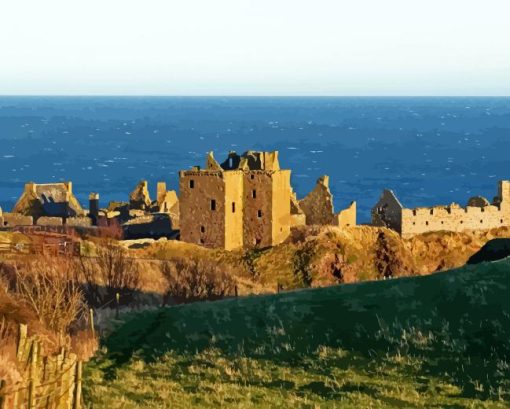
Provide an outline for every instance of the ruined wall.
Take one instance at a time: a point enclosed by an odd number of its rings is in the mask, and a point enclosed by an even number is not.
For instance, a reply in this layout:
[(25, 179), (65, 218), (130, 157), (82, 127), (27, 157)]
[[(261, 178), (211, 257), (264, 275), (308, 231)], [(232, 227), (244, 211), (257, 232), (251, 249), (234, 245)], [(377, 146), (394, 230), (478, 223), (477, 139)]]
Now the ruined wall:
[(461, 207), (457, 205), (445, 206), (439, 206), (427, 208), (403, 209), (402, 214), (402, 229), (401, 233), (403, 237), (408, 237), (417, 234), (433, 231), (445, 230), (452, 231), (461, 231), (471, 229), (488, 229), (501, 226), (510, 225), (510, 209), (507, 203), (503, 203), (500, 207), (491, 205), (483, 207), (475, 207), (471, 206)]
[(59, 217), (50, 217), (42, 216), (37, 219), (36, 224), (40, 226), (59, 226), (63, 225), (63, 219)]
[(291, 186), (290, 205), (290, 227), (302, 226), (306, 225), (306, 216), (300, 207), (299, 203), (296, 196), (295, 192), (293, 192)]
[(413, 235), (427, 232), (444, 230), (449, 231), (478, 230), (495, 228), (510, 225), (510, 181), (503, 180), (499, 182), (498, 196), (494, 198), (493, 204), (489, 204), (488, 200), (480, 196), (471, 197), (468, 201), (468, 205), (464, 207), (454, 203), (448, 206), (439, 206), (410, 209), (402, 209), (401, 228), (401, 233), (403, 237), (409, 237)]
[(133, 191), (129, 194), (129, 205), (130, 209), (147, 210), (151, 207), (152, 202), (148, 190), (148, 181), (140, 181)]
[(92, 218), (88, 217), (71, 217), (66, 219), (65, 223), (67, 226), (78, 227), (90, 227), (94, 224)]
[(290, 228), (291, 220), (290, 213), (291, 201), (290, 170), (281, 170), (273, 173), (272, 178), (272, 243), (273, 246), (283, 242), (290, 234)]
[(158, 182), (157, 189), (158, 195), (156, 203), (153, 206), (153, 211), (162, 213), (166, 213), (170, 216), (173, 228), (178, 229), (179, 227), (179, 211), (180, 213), (179, 200), (177, 194), (174, 190), (168, 191), (166, 189), (166, 184), (163, 182)]
[(273, 241), (272, 232), (272, 227), (273, 187), (272, 172), (261, 171), (247, 171), (244, 175), (244, 210), (243, 225), (244, 247), (266, 247), (271, 246)]
[(318, 179), (316, 185), (312, 191), (299, 202), (299, 204), (306, 216), (306, 221), (307, 225), (327, 225), (333, 223), (334, 215), (333, 199), (329, 187), (329, 177), (325, 175)]
[(153, 238), (157, 239), (162, 237), (173, 238), (177, 235), (177, 232), (172, 224), (170, 216), (167, 214), (150, 214), (130, 220), (122, 225), (123, 233), (125, 239)]
[(382, 193), (380, 198), (376, 205), (371, 210), (372, 225), (378, 227), (387, 227), (401, 234), (402, 228), (402, 211), (403, 207), (391, 190), (386, 189)]
[(339, 227), (346, 227), (355, 226), (356, 224), (357, 206), (355, 201), (353, 201), (348, 208), (341, 211), (334, 216), (334, 224)]
[(33, 223), (33, 217), (31, 216), (26, 216), (21, 214), (15, 213), (3, 212), (2, 228), (3, 227), (29, 226), (34, 224)]

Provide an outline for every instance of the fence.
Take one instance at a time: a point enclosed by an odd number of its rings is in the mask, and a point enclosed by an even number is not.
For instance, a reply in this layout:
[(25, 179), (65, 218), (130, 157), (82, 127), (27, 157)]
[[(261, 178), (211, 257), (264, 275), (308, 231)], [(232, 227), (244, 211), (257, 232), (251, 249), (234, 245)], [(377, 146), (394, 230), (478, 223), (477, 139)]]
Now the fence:
[(27, 337), (27, 325), (20, 325), (17, 353), (17, 361), (23, 370), (22, 375), (23, 381), (12, 384), (6, 384), (0, 380), (0, 409), (81, 409), (81, 390), (82, 362), (78, 360), (75, 354), (69, 353), (63, 348), (58, 355), (43, 357), (39, 340), (35, 337)]
[(60, 240), (58, 241), (27, 243), (0, 243), (0, 253), (13, 254), (31, 254), (56, 255), (78, 256), (80, 253), (80, 246), (79, 242)]

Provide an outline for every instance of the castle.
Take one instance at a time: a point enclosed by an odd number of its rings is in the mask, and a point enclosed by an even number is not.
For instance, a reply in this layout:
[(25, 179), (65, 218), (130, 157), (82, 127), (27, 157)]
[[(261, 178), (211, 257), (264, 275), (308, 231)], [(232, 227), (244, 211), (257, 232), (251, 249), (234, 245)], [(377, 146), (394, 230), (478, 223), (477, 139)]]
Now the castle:
[(510, 181), (504, 180), (499, 182), (499, 191), (491, 203), (484, 197), (476, 196), (469, 199), (465, 208), (455, 203), (445, 206), (404, 208), (394, 193), (390, 190), (384, 190), (379, 200), (372, 210), (372, 225), (391, 228), (399, 233), (405, 238), (418, 234), (434, 231), (455, 231), (489, 229), (504, 226), (510, 226)]
[(220, 164), (215, 159), (211, 151), (208, 155), (205, 168), (196, 167), (179, 173), (180, 236), (181, 240), (209, 247), (218, 247), (230, 250), (239, 248), (266, 247), (277, 245), (287, 239), (293, 226), (308, 224), (330, 224), (343, 227), (356, 224), (356, 205), (354, 201), (349, 208), (335, 214), (327, 176), (321, 177), (313, 191), (302, 200), (297, 200), (290, 183), (291, 170), (280, 169), (278, 151), (268, 152), (248, 151), (241, 155), (231, 151), (226, 160)]
[(290, 233), (290, 204), (291, 200), (290, 171), (280, 169), (277, 152), (248, 152), (240, 156), (232, 151), (224, 163), (218, 164), (211, 151), (208, 156), (205, 169), (195, 168), (179, 173), (179, 195), (181, 215), (180, 220), (180, 236), (183, 241), (200, 244), (209, 247), (220, 247), (230, 250), (238, 248), (259, 246), (264, 247), (276, 245), (286, 239)]
[[(293, 191), (290, 180), (292, 171), (280, 168), (278, 152), (247, 151), (241, 155), (231, 151), (223, 163), (217, 162), (212, 152), (208, 153), (205, 168), (196, 167), (179, 172), (179, 192), (167, 190), (165, 182), (158, 182), (156, 200), (151, 200), (147, 181), (141, 181), (129, 195), (129, 200), (124, 202), (110, 202), (107, 208), (99, 208), (99, 193), (91, 193), (89, 197), (89, 210), (84, 209), (75, 196), (71, 182), (43, 184), (27, 183), (23, 193), (11, 212), (0, 212), (0, 229), (11, 229), (29, 226), (67, 227), (92, 231), (106, 227), (119, 228), (124, 239), (168, 237), (211, 248), (223, 248), (228, 250), (274, 246), (285, 241), (294, 227), (306, 225), (331, 225), (343, 228), (356, 225), (356, 202), (335, 214), (328, 176), (320, 177), (312, 191), (299, 200)], [(455, 203), (431, 207), (405, 208), (391, 190), (385, 190), (371, 212), (371, 226), (391, 228), (405, 238), (433, 231), (483, 230), (510, 225), (510, 181), (499, 181), (499, 191), (491, 202), (480, 196), (470, 198), (465, 207)]]

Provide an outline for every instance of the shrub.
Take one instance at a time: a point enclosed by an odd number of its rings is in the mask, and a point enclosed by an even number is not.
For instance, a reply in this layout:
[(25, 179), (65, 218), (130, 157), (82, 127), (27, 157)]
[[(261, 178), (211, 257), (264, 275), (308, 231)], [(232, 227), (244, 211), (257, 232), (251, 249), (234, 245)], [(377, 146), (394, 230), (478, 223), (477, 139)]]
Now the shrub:
[(135, 294), (140, 286), (140, 275), (138, 264), (128, 257), (125, 249), (108, 240), (101, 245), (97, 246), (96, 257), (81, 257), (79, 262), (77, 271), (78, 279), (83, 282), (86, 296), (89, 304), (96, 307), (108, 305), (113, 305), (117, 292), (120, 296), (120, 303), (127, 304), (132, 302)]
[(162, 263), (162, 273), (168, 281), (168, 290), (165, 299), (173, 298), (175, 302), (180, 303), (201, 300), (209, 300), (220, 299), (226, 296), (233, 295), (235, 291), (236, 283), (228, 267), (225, 265), (213, 263), (209, 261), (200, 259), (177, 259)]
[(44, 324), (47, 328), (57, 333), (61, 336), (68, 333), (72, 325), (80, 316), (86, 310), (82, 292), (79, 285), (73, 280), (72, 273), (68, 270), (69, 266), (64, 262), (59, 263), (57, 259), (52, 259), (21, 266), (15, 265), (15, 295), (29, 306), (36, 314), (40, 322)]

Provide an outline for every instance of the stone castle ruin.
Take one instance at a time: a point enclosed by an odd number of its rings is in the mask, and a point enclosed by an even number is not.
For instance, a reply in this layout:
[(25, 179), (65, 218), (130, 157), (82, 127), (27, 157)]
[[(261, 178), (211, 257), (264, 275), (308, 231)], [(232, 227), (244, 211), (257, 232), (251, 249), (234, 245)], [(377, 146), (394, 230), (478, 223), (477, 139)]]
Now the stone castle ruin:
[(390, 190), (384, 190), (379, 200), (372, 210), (372, 225), (391, 228), (401, 234), (404, 238), (423, 233), (434, 231), (455, 231), (487, 229), (510, 225), (510, 181), (504, 180), (499, 182), (499, 188), (498, 195), (494, 197), (492, 203), (482, 196), (476, 196), (469, 199), (465, 208), (455, 203), (446, 206), (420, 207), (412, 209), (404, 208), (394, 193)]
[(292, 227), (307, 225), (334, 225), (342, 227), (356, 225), (356, 202), (347, 209), (335, 214), (328, 176), (321, 177), (312, 191), (299, 201), (290, 184), (291, 171), (280, 167), (277, 151), (269, 152), (248, 151), (240, 155), (232, 151), (222, 164), (215, 160), (212, 152), (208, 154), (205, 168), (196, 167), (179, 173), (179, 196), (175, 190), (167, 190), (166, 182), (158, 182), (156, 199), (151, 198), (147, 181), (141, 180), (129, 195), (128, 200), (121, 202), (110, 202), (106, 208), (100, 208), (99, 193), (90, 193), (88, 210), (83, 208), (74, 194), (71, 182), (45, 184), (27, 183), (23, 193), (11, 212), (0, 212), (0, 228), (9, 229), (26, 226), (65, 226), (89, 229), (112, 227), (119, 228), (124, 238), (131, 239), (164, 237), (174, 239), (180, 236), (181, 240), (209, 247), (231, 249), (275, 246), (288, 238)]
[(0, 221), (3, 227), (12, 227), (20, 225), (30, 225), (34, 224), (42, 226), (49, 225), (92, 226), (91, 220), (86, 216), (86, 212), (82, 207), (73, 192), (72, 182), (41, 184), (36, 184), (32, 182), (26, 184), (23, 193), (13, 208), (11, 213), (4, 212), (3, 217)]
[(220, 164), (215, 159), (212, 152), (208, 155), (205, 170), (197, 166), (187, 171), (181, 171), (179, 175), (180, 208), (181, 212), (180, 225), (181, 240), (210, 247), (221, 247), (227, 249), (274, 246), (284, 241), (289, 236), (291, 228), (298, 225), (315, 224), (356, 225), (356, 207), (354, 202), (346, 211), (334, 214), (331, 194), (329, 190), (327, 177), (320, 178), (317, 186), (307, 197), (299, 201), (293, 191), (290, 182), (291, 170), (280, 169), (278, 152), (264, 152), (248, 151), (241, 155), (231, 152), (225, 161)]
[(205, 170), (197, 167), (179, 173), (179, 194), (181, 215), (180, 220), (180, 234), (181, 240), (210, 247), (221, 247), (229, 250), (246, 247), (265, 247), (279, 244), (289, 236), (291, 223), (290, 212), (291, 193), (290, 180), (290, 170), (279, 169), (278, 152), (248, 152), (240, 156), (232, 151), (224, 163), (218, 164), (211, 151), (208, 156)]
[(298, 202), (299, 207), (305, 215), (306, 219), (306, 224), (311, 225), (333, 225), (341, 227), (356, 226), (356, 202), (352, 202), (348, 208), (335, 214), (333, 203), (333, 196), (329, 188), (329, 177), (325, 175), (318, 179), (315, 188), (304, 198)]
[[(356, 201), (340, 212), (335, 212), (328, 176), (320, 177), (312, 191), (299, 200), (290, 185), (291, 170), (280, 168), (278, 152), (247, 151), (241, 155), (231, 151), (222, 163), (217, 162), (212, 152), (208, 153), (205, 168), (196, 167), (179, 172), (179, 192), (168, 190), (165, 182), (158, 182), (156, 197), (151, 199), (147, 181), (140, 181), (124, 202), (110, 202), (106, 208), (100, 208), (98, 192), (89, 195), (89, 210), (83, 208), (74, 194), (72, 182), (41, 184), (27, 183), (21, 196), (10, 213), (0, 210), (0, 229), (12, 229), (27, 226), (59, 226), (92, 230), (105, 227), (118, 228), (123, 238), (130, 239), (167, 237), (213, 248), (235, 249), (273, 246), (285, 241), (293, 228), (306, 225), (331, 225), (343, 228), (356, 225)], [(444, 206), (405, 208), (391, 190), (385, 190), (371, 212), (373, 226), (391, 228), (406, 238), (418, 234), (434, 231), (455, 231), (488, 229), (510, 225), (510, 180), (499, 181), (499, 192), (491, 202), (480, 196), (471, 197), (464, 207), (454, 203)]]

